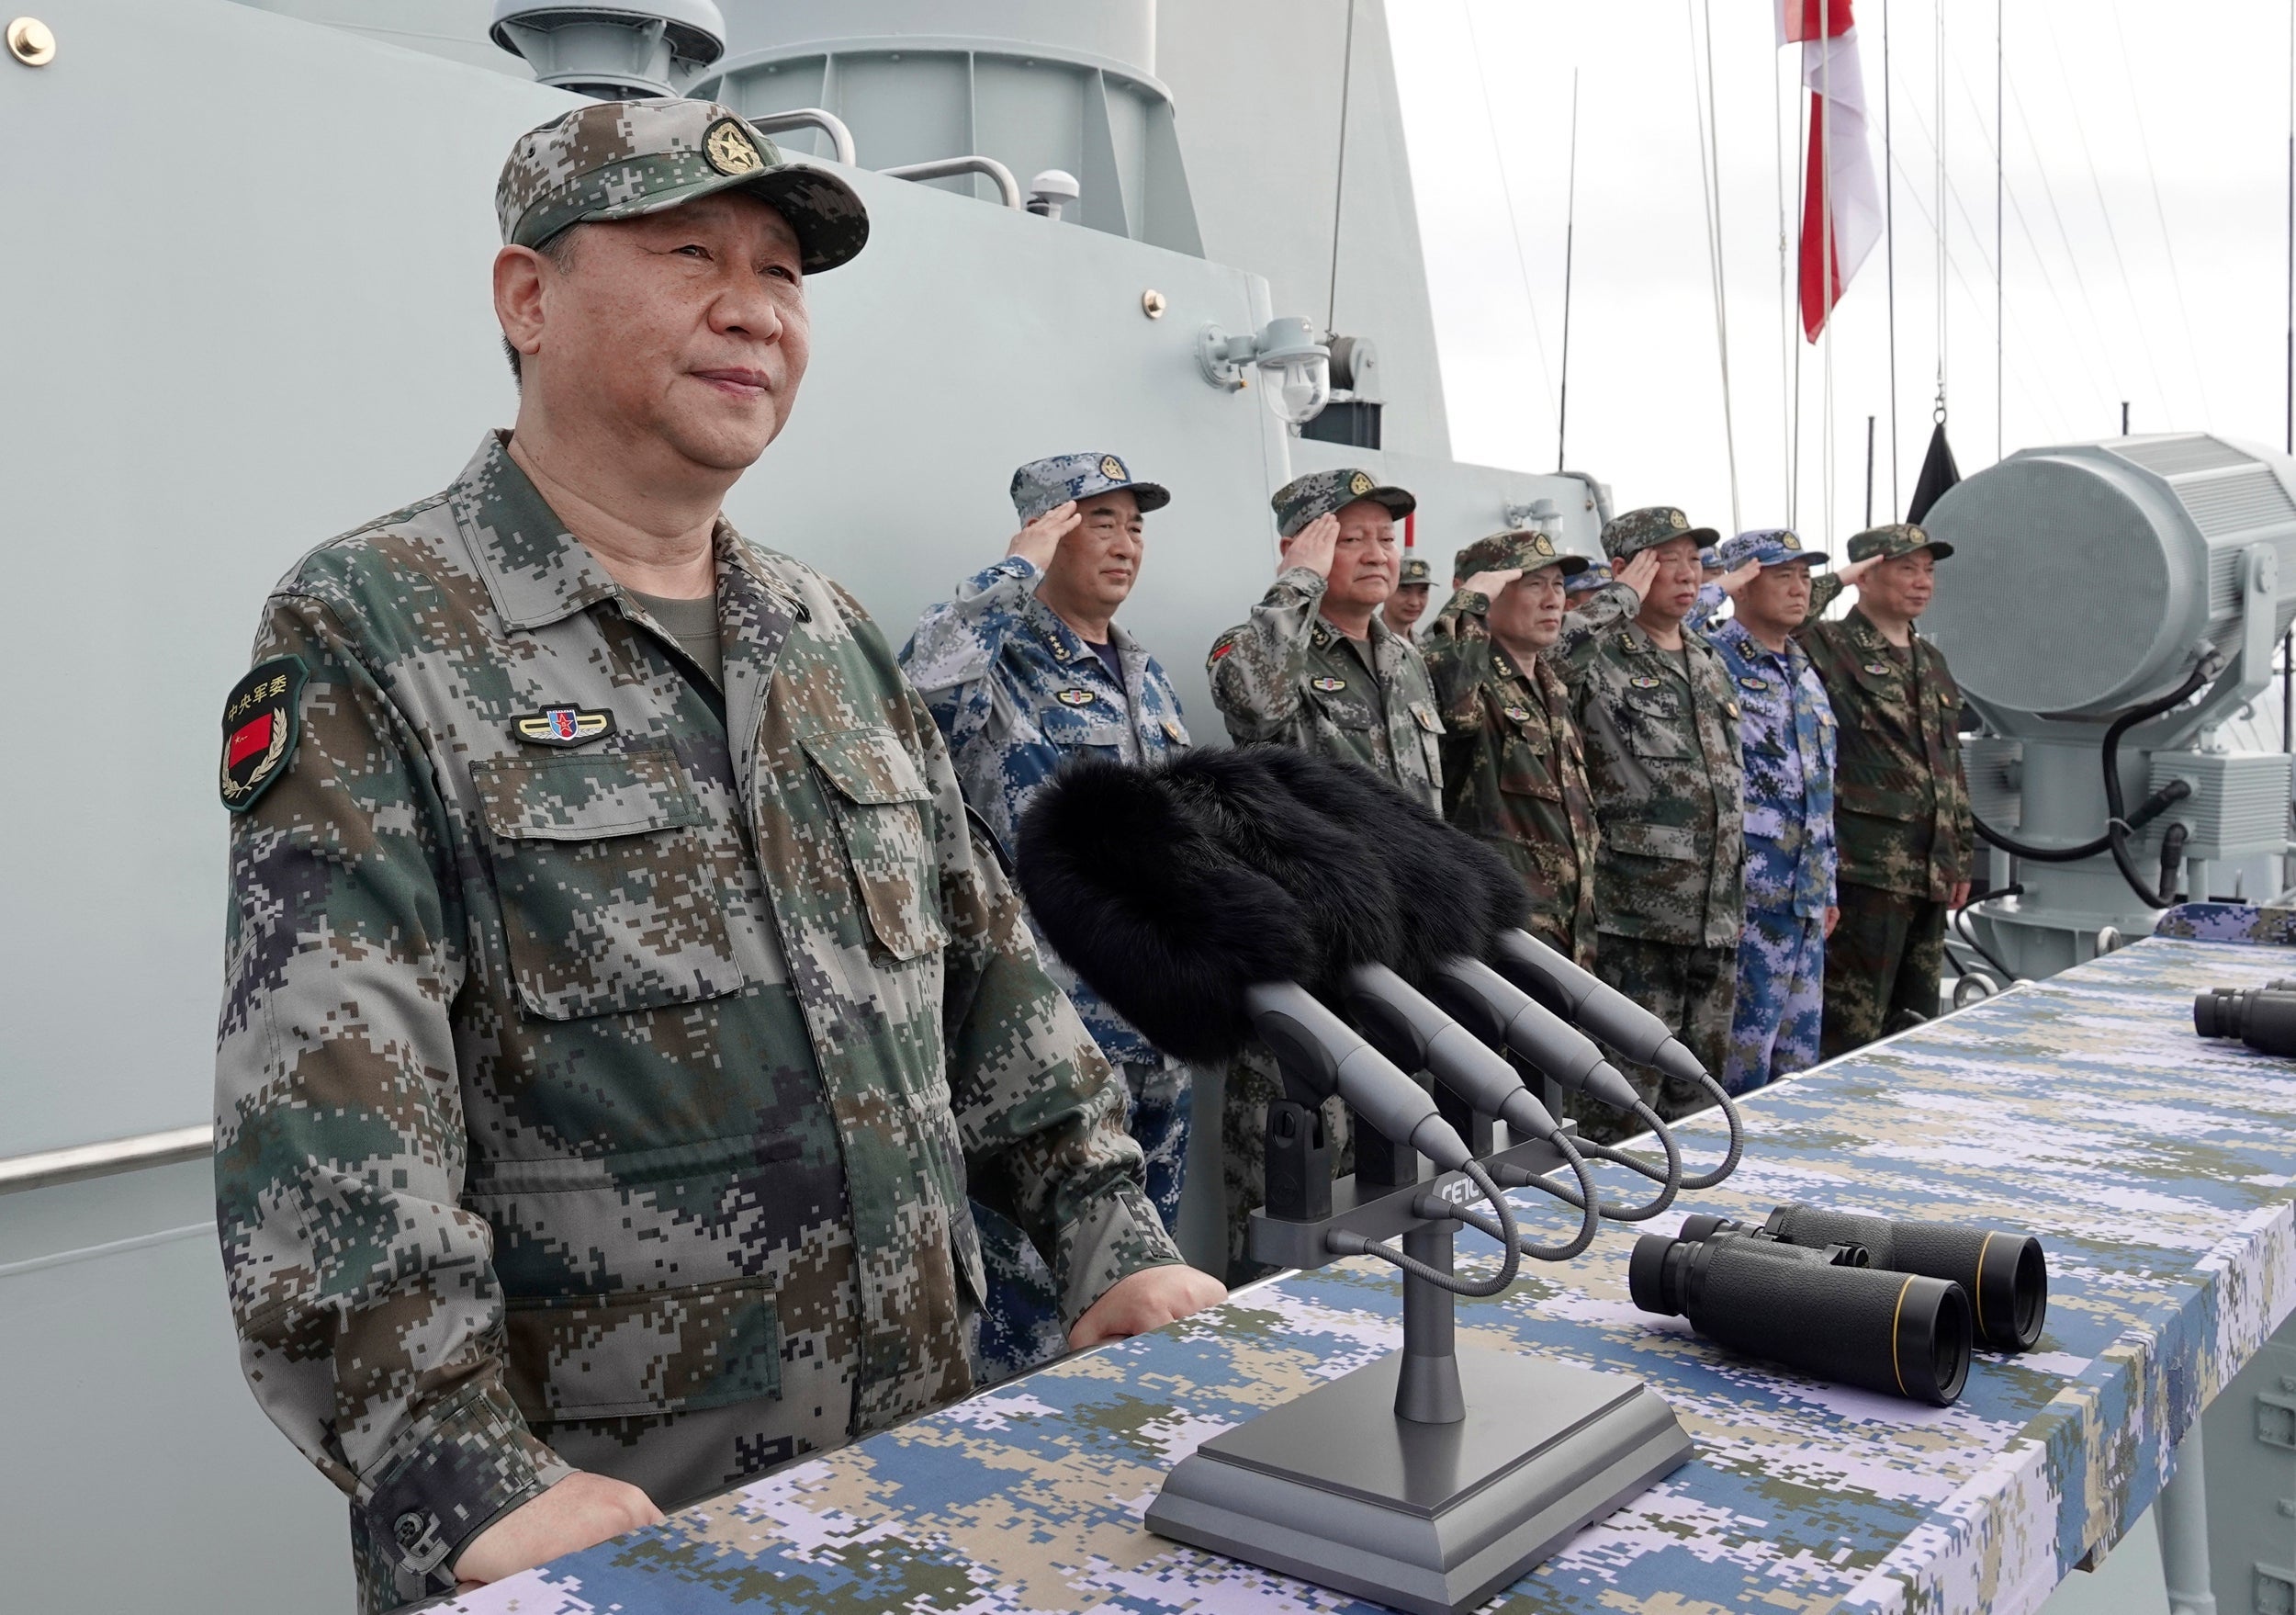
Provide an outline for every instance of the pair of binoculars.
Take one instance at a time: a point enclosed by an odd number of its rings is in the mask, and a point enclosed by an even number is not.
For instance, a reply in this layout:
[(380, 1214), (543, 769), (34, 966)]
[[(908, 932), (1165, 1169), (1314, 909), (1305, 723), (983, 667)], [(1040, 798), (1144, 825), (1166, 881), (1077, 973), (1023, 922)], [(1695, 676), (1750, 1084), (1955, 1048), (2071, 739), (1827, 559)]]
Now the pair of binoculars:
[(2040, 1338), (2046, 1308), (2046, 1264), (2038, 1241), (2027, 1236), (1976, 1227), (1881, 1219), (1788, 1204), (1775, 1209), (1761, 1228), (1706, 1214), (1686, 1218), (1679, 1237), (1644, 1236), (1630, 1259), (1629, 1287), (1635, 1304), (1646, 1312), (1686, 1317), (1697, 1333), (1728, 1348), (1833, 1381), (1943, 1406), (1958, 1399), (1976, 1340), (2004, 1353), (2027, 1350)]
[(2196, 997), (2193, 1012), (2195, 1032), (2203, 1038), (2239, 1039), (2259, 1052), (2278, 1056), (2296, 1056), (2296, 980), (2279, 978), (2258, 989), (2215, 988)]

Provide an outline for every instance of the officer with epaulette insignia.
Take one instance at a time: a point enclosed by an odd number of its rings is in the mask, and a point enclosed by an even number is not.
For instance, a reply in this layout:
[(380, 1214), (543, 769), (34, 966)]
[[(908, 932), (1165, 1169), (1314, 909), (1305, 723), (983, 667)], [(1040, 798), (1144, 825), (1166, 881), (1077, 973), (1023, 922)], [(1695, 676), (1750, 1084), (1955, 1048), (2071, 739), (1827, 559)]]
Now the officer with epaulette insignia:
[[(1593, 598), (1581, 618), (1638, 595), (1632, 620), (1603, 632), (1565, 634), (1558, 667), (1571, 685), (1603, 842), (1596, 864), (1597, 975), (1659, 1015), (1717, 1079), (1725, 1067), (1737, 974), (1736, 951), (1743, 923), (1741, 774), (1738, 697), (1718, 652), (1683, 627), (1702, 585), (1699, 547), (1718, 537), (1672, 507), (1649, 507), (1622, 514), (1604, 525), (1602, 540), (1621, 577)], [(1633, 1067), (1626, 1072), (1660, 1115), (1676, 1118), (1711, 1102), (1703, 1090), (1651, 1069)], [(1604, 1117), (1586, 1116), (1589, 1134), (1623, 1124)]]
[(231, 855), (215, 1096), (216, 1227), (242, 1373), (265, 1413), (347, 1500), (358, 1608), (367, 1615), (490, 1582), (660, 1520), (661, 1511), (966, 1395), (972, 1316), (985, 1285), (967, 1194), (992, 1183), (1053, 1261), (1075, 1347), (1156, 1327), (1221, 1293), (1186, 1264), (1148, 1199), (1119, 1079), (1041, 965), (1013, 891), (969, 819), (943, 739), (867, 613), (829, 578), (735, 531), (723, 498), (784, 426), (812, 352), (806, 285), (862, 250), (870, 225), (861, 199), (833, 169), (793, 161), (726, 106), (668, 98), (574, 104), (517, 140), (498, 182), (494, 309), (521, 382), (513, 430), (489, 434), (449, 489), (311, 549), (270, 592), (219, 740)]
[(1745, 929), (1739, 951), (1736, 999), (1723, 1085), (1737, 1094), (1818, 1063), (1827, 937), (1836, 917), (1833, 803), (1836, 723), (1823, 686), (1794, 635), (1807, 615), (1812, 567), (1827, 556), (1805, 548), (1790, 529), (1764, 529), (1739, 535), (1718, 546), (1724, 572), (1717, 590), (1735, 600), (1734, 615), (1717, 623), (1693, 617), (1719, 655), (1737, 693), (1744, 773)]
[[(1137, 582), (1145, 554), (1143, 517), (1169, 503), (1165, 487), (1135, 478), (1117, 455), (1094, 451), (1038, 459), (1016, 469), (1008, 491), (1022, 525), (1000, 559), (959, 584), (952, 601), (928, 608), (900, 658), (947, 740), (966, 800), (1009, 851), (1027, 805), (1064, 762), (1079, 755), (1152, 763), (1188, 744), (1178, 699), (1164, 669), (1114, 618)], [(1067, 993), (1100, 1048), (1127, 1080), (1130, 1129), (1146, 1158), (1148, 1192), (1168, 1231), (1176, 1231), (1187, 1149), (1191, 1085), (1188, 1068), (1154, 1048), (1049, 950), (1040, 947), (1047, 972)], [(1065, 1344), (1051, 1267), (1007, 1215), (975, 1202), (991, 1293), (984, 1299), (978, 1361), (983, 1382), (1003, 1379), (1061, 1353)]]
[(1454, 562), (1455, 593), (1432, 627), (1424, 651), (1446, 729), (1444, 750), (1445, 816), (1451, 823), (1488, 841), (1520, 875), (1533, 903), (1528, 930), (1587, 968), (1594, 964), (1596, 926), (1594, 876), (1598, 835), (1581, 741), (1565, 683), (1543, 657), (1563, 633), (1567, 580), (1590, 567), (1583, 558), (1561, 554), (1544, 532), (1515, 530), (1490, 536), (1459, 551)]
[(1272, 498), (1281, 540), (1282, 570), (1248, 620), (1218, 637), (1207, 660), (1213, 695), (1232, 738), (1239, 743), (1277, 740), (1365, 764), (1440, 810), (1442, 724), (1418, 648), (1379, 620), (1376, 612), (1393, 592), (1400, 567), (1393, 522), (1416, 507), (1412, 494), (1353, 469), (1308, 473), (1285, 485)]
[[(1345, 469), (1296, 477), (1272, 497), (1282, 552), (1279, 575), (1246, 621), (1218, 637), (1207, 659), (1212, 694), (1235, 742), (1280, 742), (1363, 764), (1441, 811), (1441, 721), (1424, 661), (1416, 647), (1379, 620), (1377, 609), (1391, 595), (1400, 568), (1394, 522), (1415, 508), (1414, 496), (1360, 469)], [(1231, 1279), (1241, 1280), (1259, 1271), (1244, 1255), (1249, 1213), (1264, 1203), (1266, 1105), (1283, 1090), (1272, 1061), (1249, 1052), (1228, 1069), (1222, 1106), (1223, 1173)], [(1334, 1097), (1322, 1109), (1337, 1171), (1353, 1170), (1352, 1138), (1345, 1108)]]
[(1973, 857), (1973, 831), (1958, 735), (1962, 696), (1941, 653), (1912, 627), (1933, 595), (1935, 565), (1953, 551), (1915, 524), (1894, 524), (1863, 532), (1851, 539), (1841, 581), (1857, 584), (1858, 603), (1841, 620), (1818, 621), (1819, 598), (1798, 632), (1840, 724), (1836, 799), (1840, 920), (1829, 944), (1821, 1048), (1827, 1059), (1937, 1012), (1947, 912), (1966, 899)]
[(1401, 559), (1395, 589), (1379, 611), (1379, 617), (1392, 632), (1407, 639), (1412, 638), (1431, 600), (1433, 573), (1430, 562), (1424, 557), (1406, 554)]

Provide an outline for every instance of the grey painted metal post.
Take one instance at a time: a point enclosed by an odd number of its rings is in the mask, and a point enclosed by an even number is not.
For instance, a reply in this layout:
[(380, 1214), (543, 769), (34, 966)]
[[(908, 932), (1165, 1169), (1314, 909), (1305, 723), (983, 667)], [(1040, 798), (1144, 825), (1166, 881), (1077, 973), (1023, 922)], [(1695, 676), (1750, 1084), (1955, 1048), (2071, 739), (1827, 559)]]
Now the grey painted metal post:
[(2164, 1488), (2157, 1504), (2164, 1575), (2171, 1615), (2217, 1615), (2218, 1606), (2212, 1585), (2202, 1427), (2197, 1419), (2178, 1449), (2175, 1474)]
[[(1403, 1311), (1404, 1337), (1395, 1405), (1396, 1417), (1425, 1424), (1454, 1424), (1465, 1419), (1465, 1405), (1456, 1352), (1453, 1294), (1407, 1271), (1404, 1277)], [(1429, 1224), (1403, 1235), (1405, 1255), (1447, 1274), (1453, 1268), (1453, 1230), (1448, 1223)]]

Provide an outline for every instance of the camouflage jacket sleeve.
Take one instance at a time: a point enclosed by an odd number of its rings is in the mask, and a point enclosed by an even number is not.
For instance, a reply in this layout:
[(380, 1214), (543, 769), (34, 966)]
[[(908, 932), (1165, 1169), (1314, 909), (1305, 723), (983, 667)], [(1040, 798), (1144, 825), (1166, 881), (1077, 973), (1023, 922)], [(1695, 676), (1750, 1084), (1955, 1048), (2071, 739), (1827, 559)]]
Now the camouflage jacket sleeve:
[(1043, 575), (1026, 557), (1010, 555), (962, 582), (951, 601), (928, 607), (899, 658), (913, 685), (923, 694), (933, 718), (952, 751), (960, 751), (988, 726), (994, 700), (989, 675), (997, 663), (1006, 638), (1020, 622), (1025, 605)]
[(1641, 604), (1639, 593), (1624, 583), (1613, 582), (1595, 592), (1583, 607), (1565, 615), (1561, 634), (1555, 646), (1542, 655), (1541, 661), (1555, 670), (1574, 691), (1607, 636), (1633, 619)]
[(1718, 583), (1709, 582), (1701, 585), (1692, 609), (1685, 619), (1684, 627), (1692, 631), (1709, 635), (1719, 623), (1718, 614), (1730, 597)]
[(225, 992), (219, 1030), (215, 1164), (218, 1226), (243, 1372), (263, 1410), (366, 1516), (367, 1537), (401, 1547), (400, 1592), (411, 1598), (486, 1524), (570, 1472), (527, 1428), (504, 1382), (503, 1306), (488, 1222), (462, 1206), (467, 1137), (449, 1006), (465, 978), (464, 923), (445, 852), (445, 813), (415, 740), (331, 612), (313, 599), (276, 595), (256, 641), (255, 661), (299, 657), (309, 675), (298, 703), (300, 735), (287, 772), (231, 826)]
[(1828, 609), (1842, 593), (1845, 586), (1837, 572), (1816, 573), (1811, 580), (1811, 592), (1809, 604), (1803, 620), (1805, 625), (1820, 620)]
[[(951, 936), (943, 961), (943, 1027), (950, 1095), (973, 1192), (1010, 1215), (1047, 1256), (1060, 1289), (1063, 1321), (1072, 1323), (1114, 1283), (1138, 1270), (1183, 1260), (1146, 1194), (1144, 1158), (1125, 1128), (1127, 1091), (1069, 1002), (1045, 974), (1018, 898), (967, 817), (949, 751), (921, 698), (914, 695), (913, 726), (932, 793), (941, 910)], [(874, 633), (863, 617), (855, 632)]]
[(1438, 710), (1447, 733), (1455, 737), (1480, 735), (1485, 718), (1480, 695), (1491, 676), (1491, 636), (1488, 620), (1490, 599), (1485, 593), (1462, 588), (1457, 591), (1431, 627), (1423, 652), (1435, 690)]
[(1210, 652), (1208, 667), (1213, 696), (1232, 740), (1240, 743), (1280, 739), (1300, 717), (1300, 689), (1311, 635), (1327, 580), (1304, 567), (1290, 567), (1282, 571), (1245, 622), (1221, 635)]

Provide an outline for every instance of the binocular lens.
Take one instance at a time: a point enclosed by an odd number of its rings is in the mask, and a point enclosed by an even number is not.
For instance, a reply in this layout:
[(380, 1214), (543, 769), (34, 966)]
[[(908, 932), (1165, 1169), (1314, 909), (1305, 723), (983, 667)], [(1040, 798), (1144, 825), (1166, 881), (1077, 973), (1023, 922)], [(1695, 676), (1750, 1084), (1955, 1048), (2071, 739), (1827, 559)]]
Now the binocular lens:
[(2030, 1350), (2040, 1338), (2046, 1315), (2047, 1282), (2045, 1260), (2039, 1241), (2026, 1235), (1964, 1225), (1892, 1220), (1838, 1213), (1800, 1205), (1777, 1207), (1764, 1225), (1764, 1233), (1795, 1246), (1815, 1248), (1848, 1245), (1863, 1246), (1874, 1268), (1920, 1274), (1960, 1284), (1974, 1308), (1976, 1335), (1989, 1350), (2010, 1353)]
[(2219, 988), (2195, 997), (2192, 1019), (2196, 1033), (2202, 1037), (2242, 1040), (2259, 1052), (2285, 1056), (2296, 1054), (2296, 982), (2281, 980), (2254, 990)]
[(1966, 1379), (1972, 1343), (1971, 1308), (1959, 1284), (1925, 1275), (1851, 1265), (1846, 1248), (1810, 1249), (1727, 1229), (1702, 1239), (1643, 1236), (1629, 1261), (1629, 1287), (1636, 1305), (1648, 1312), (1685, 1316), (1699, 1334), (1723, 1346), (1836, 1382), (1945, 1406), (1956, 1400)]

